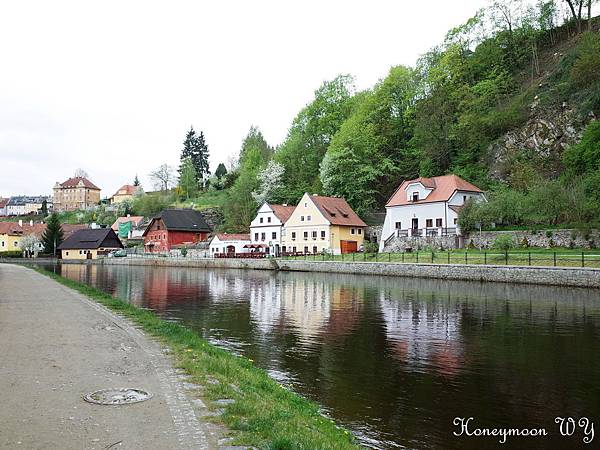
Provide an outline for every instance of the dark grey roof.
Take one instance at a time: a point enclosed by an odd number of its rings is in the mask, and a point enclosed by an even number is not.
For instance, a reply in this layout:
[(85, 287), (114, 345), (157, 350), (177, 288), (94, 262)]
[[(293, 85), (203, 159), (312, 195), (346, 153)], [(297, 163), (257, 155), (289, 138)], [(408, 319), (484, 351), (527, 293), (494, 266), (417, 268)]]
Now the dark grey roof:
[(123, 248), (123, 245), (115, 233), (111, 228), (102, 228), (100, 229), (80, 229), (71, 234), (63, 243), (59, 245), (58, 249), (62, 250), (75, 249), (97, 249), (102, 247), (107, 248)]
[(211, 232), (211, 228), (206, 222), (201, 212), (190, 209), (180, 209), (170, 208), (164, 210), (150, 222), (144, 234), (145, 234), (156, 219), (162, 219), (165, 226), (168, 231), (179, 231), (202, 232)]

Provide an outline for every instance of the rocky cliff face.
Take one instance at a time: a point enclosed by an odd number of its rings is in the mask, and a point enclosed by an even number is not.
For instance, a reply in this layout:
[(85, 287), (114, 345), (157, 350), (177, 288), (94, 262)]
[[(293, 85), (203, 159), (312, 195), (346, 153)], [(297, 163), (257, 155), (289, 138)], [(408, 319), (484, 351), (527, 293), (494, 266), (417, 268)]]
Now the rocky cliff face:
[(582, 118), (580, 113), (565, 103), (560, 107), (544, 111), (538, 110), (538, 99), (530, 106), (531, 112), (531, 118), (521, 127), (509, 132), (490, 145), (488, 150), (490, 173), (493, 178), (502, 181), (507, 181), (518, 162), (526, 162), (546, 176), (555, 177), (559, 175), (562, 169), (561, 160), (563, 151), (569, 146), (579, 142), (588, 123), (595, 118), (592, 112)]

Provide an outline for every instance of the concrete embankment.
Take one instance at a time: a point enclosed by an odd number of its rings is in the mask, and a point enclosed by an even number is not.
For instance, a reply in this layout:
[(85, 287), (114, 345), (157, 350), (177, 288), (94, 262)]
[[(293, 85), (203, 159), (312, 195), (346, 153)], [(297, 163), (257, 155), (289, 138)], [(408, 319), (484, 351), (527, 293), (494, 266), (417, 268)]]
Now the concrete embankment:
[(512, 266), (452, 264), (413, 264), (370, 262), (346, 262), (264, 259), (197, 259), (175, 258), (111, 258), (97, 261), (101, 264), (128, 265), (170, 266), (199, 268), (276, 270), (375, 275), (440, 279), (449, 280), (476, 281), (548, 285), (591, 288), (600, 288), (600, 269), (588, 268)]

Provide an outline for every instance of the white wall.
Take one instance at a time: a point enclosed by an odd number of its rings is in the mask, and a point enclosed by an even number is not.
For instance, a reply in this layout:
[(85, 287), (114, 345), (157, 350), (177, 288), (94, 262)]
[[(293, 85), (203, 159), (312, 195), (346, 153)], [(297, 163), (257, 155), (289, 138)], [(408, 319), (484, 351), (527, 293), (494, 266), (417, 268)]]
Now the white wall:
[(212, 255), (216, 253), (227, 253), (226, 247), (233, 245), (235, 248), (235, 253), (247, 253), (251, 250), (243, 247), (251, 243), (250, 241), (242, 240), (232, 240), (222, 241), (216, 236), (210, 241), (210, 254)]
[(407, 200), (412, 200), (413, 195), (415, 192), (419, 194), (419, 200), (422, 200), (426, 198), (432, 190), (424, 187), (421, 183), (411, 183), (405, 187), (406, 197), (407, 195)]

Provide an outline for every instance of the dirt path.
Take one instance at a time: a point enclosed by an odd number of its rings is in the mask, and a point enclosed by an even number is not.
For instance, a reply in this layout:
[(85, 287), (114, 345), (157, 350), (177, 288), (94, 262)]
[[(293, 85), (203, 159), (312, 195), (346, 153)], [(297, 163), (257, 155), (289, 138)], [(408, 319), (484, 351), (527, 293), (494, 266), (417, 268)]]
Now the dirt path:
[[(191, 400), (185, 390), (186, 385), (160, 346), (117, 316), (81, 295), (29, 269), (0, 263), (0, 449), (210, 449), (217, 448), (215, 427), (201, 422), (197, 417), (202, 402)], [(155, 396), (146, 402), (122, 406), (102, 406), (83, 402), (82, 395), (96, 390), (113, 387), (137, 387), (151, 392)]]

